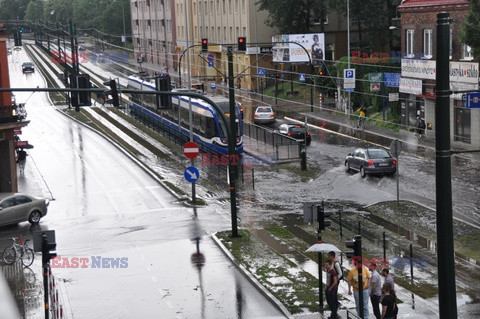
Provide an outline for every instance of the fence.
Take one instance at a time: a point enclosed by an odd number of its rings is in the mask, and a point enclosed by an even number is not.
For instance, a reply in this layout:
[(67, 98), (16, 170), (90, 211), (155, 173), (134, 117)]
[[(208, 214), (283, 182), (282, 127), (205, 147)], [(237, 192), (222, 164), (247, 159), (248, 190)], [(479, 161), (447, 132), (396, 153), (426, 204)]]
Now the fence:
[(301, 145), (296, 139), (276, 133), (273, 131), (263, 127), (249, 123), (243, 122), (243, 134), (253, 140), (263, 143), (266, 147), (265, 152), (275, 155), (278, 160), (296, 159), (300, 159), (301, 149)]

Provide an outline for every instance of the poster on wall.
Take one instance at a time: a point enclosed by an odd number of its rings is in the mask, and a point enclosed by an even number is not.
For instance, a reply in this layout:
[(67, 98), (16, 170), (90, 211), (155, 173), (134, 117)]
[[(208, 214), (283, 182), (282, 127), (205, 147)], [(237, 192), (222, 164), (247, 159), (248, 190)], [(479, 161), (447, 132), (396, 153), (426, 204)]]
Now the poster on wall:
[(302, 34), (280, 35), (272, 36), (273, 49), (272, 47), (273, 55), (273, 62), (283, 63), (310, 62), (310, 58), (314, 65), (320, 65), (321, 61), (325, 59), (325, 37), (324, 33), (315, 33), (313, 34)]

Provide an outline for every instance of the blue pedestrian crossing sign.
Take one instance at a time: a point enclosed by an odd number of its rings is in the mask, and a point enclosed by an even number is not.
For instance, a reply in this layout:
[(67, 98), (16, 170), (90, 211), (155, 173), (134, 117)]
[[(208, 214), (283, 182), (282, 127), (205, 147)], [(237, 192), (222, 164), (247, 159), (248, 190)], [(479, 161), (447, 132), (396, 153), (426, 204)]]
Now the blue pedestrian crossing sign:
[(466, 101), (465, 107), (468, 108), (480, 108), (480, 92), (475, 92), (477, 93), (470, 93), (466, 94)]
[(299, 82), (304, 83), (305, 81), (305, 74), (301, 73), (299, 75)]
[(191, 183), (195, 183), (199, 178), (199, 172), (197, 168), (193, 166), (189, 166), (191, 167), (187, 167), (184, 172), (184, 176), (187, 181)]
[(259, 68), (257, 72), (259, 76), (265, 76), (266, 72), (266, 69), (264, 68)]
[(209, 67), (213, 67), (214, 66), (214, 62), (213, 61), (209, 61), (208, 64)]

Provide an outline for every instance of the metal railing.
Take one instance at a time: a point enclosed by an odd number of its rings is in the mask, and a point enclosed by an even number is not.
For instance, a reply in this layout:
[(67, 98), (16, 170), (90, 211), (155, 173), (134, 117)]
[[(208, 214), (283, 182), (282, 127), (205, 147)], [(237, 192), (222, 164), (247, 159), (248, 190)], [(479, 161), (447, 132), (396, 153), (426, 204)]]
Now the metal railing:
[(248, 137), (251, 139), (264, 144), (266, 149), (265, 150), (267, 156), (269, 153), (275, 155), (278, 160), (295, 159), (299, 159), (300, 157), (302, 147), (300, 142), (293, 138), (276, 133), (275, 132), (264, 127), (249, 123), (243, 122), (243, 135)]
[(347, 308), (347, 319), (361, 319), (361, 318), (349, 310)]

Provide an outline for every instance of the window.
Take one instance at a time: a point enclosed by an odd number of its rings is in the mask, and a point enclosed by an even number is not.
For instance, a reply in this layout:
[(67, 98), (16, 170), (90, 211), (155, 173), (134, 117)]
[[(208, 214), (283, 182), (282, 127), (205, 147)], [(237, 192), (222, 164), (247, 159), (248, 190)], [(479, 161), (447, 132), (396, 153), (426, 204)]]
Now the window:
[(453, 45), (453, 40), (452, 31), (454, 30), (450, 29), (449, 42), (449, 58), (452, 59)]
[(407, 57), (413, 57), (414, 55), (414, 30), (406, 30), (406, 49)]
[(316, 25), (321, 25), (321, 20), (323, 15), (323, 22), (324, 24), (328, 24), (328, 14), (327, 16), (326, 12), (322, 13), (315, 12), (314, 15), (313, 20), (313, 24)]
[(466, 44), (462, 44), (462, 59), (465, 60), (473, 60), (472, 50), (470, 46)]
[(425, 29), (423, 33), (424, 37), (424, 42), (423, 40), (424, 45), (424, 49), (423, 54), (424, 52), (424, 57), (429, 59), (432, 58), (432, 30), (430, 29)]

